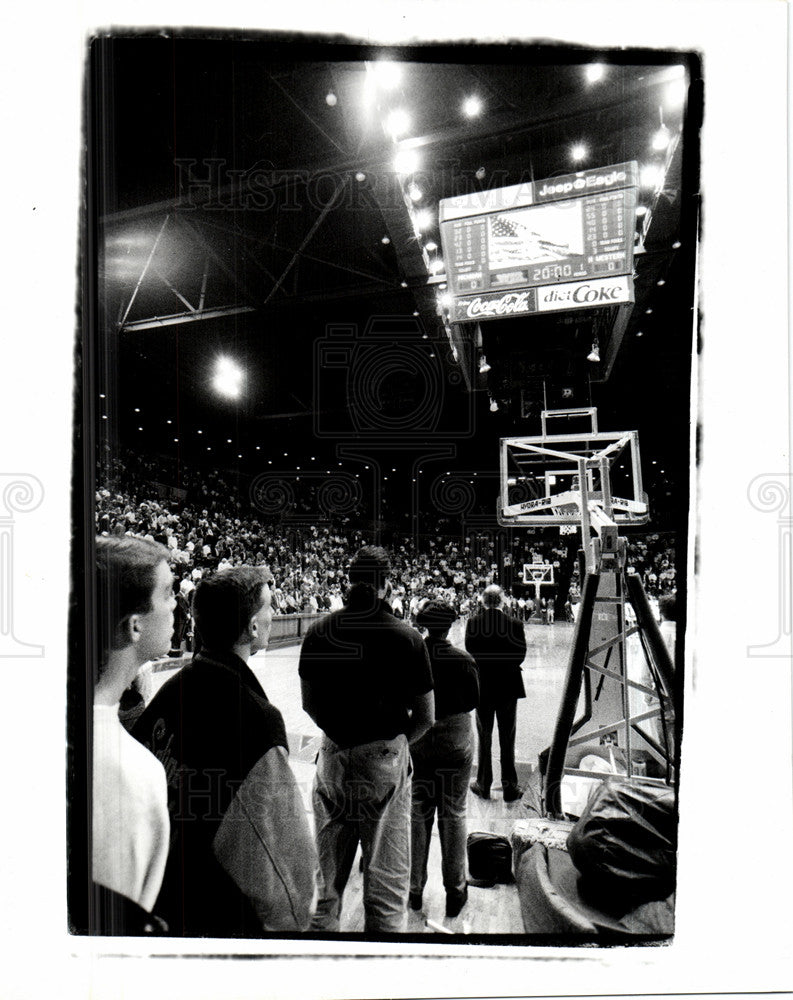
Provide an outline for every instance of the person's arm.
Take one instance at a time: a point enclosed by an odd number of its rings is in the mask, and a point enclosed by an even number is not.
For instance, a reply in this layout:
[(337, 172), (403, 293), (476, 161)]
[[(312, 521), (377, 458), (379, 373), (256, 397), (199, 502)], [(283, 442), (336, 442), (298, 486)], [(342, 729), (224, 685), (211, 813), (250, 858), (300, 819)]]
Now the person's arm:
[(522, 624), (518, 622), (514, 622), (514, 641), (516, 653), (519, 658), (518, 665), (522, 664), (527, 652), (527, 646), (525, 630)]
[(406, 734), (409, 744), (416, 742), (428, 731), (435, 721), (434, 691), (430, 690), (424, 694), (414, 697), (410, 706), (411, 717), (410, 725)]
[(263, 931), (306, 931), (309, 927), (316, 900), (317, 856), (305, 808), (283, 746), (275, 746), (268, 750), (251, 770), (226, 811), (213, 841), (213, 853), (223, 868), (250, 902), (259, 918)]
[(299, 672), (301, 684), (302, 707), (315, 723), (321, 727), (318, 717), (322, 699), (317, 696), (317, 686), (312, 677), (314, 673), (311, 657), (313, 640), (312, 632), (308, 632), (301, 648), (299, 663)]

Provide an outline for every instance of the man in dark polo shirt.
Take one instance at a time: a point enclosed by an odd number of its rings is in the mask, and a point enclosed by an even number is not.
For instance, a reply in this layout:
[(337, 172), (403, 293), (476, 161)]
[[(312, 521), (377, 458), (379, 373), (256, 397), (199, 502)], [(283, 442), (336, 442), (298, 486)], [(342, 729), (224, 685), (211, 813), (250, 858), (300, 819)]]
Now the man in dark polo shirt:
[(305, 710), (325, 733), (319, 754), (313, 797), (316, 840), (320, 866), (319, 900), (312, 930), (338, 931), (343, 894), (359, 842), (363, 852), (365, 929), (369, 933), (401, 932), (405, 920), (410, 868), (410, 823), (411, 797), (409, 744), (420, 738), (435, 721), (432, 676), (425, 646), (417, 632), (395, 618), (385, 599), (391, 567), (386, 552), (378, 547), (363, 547), (348, 568), (351, 587), (345, 606), (316, 623), (308, 632), (302, 646), (299, 669)]
[(314, 906), (316, 855), (305, 809), (287, 759), (287, 742), (282, 714), (271, 703), (246, 661), (267, 645), (272, 614), (269, 573), (261, 568), (237, 567), (215, 573), (199, 582), (192, 607), (202, 650), (161, 688), (135, 725), (133, 733), (163, 763), (168, 781), (172, 841), (157, 909), (177, 936), (257, 937), (268, 931), (307, 931)]

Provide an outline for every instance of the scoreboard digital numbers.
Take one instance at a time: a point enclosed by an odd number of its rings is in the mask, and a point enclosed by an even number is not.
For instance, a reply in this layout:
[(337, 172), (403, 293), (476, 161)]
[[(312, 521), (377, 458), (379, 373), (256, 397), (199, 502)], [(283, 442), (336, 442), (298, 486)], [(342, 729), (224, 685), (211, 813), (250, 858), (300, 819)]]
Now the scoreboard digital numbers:
[[(480, 296), (480, 302), (491, 303), (500, 296), (514, 303), (515, 297), (504, 296), (504, 292), (593, 279), (605, 279), (632, 274), (638, 179), (637, 163), (631, 162), (537, 182), (531, 182), (441, 201), (439, 214), (441, 239), (449, 289), (454, 296)], [(518, 309), (507, 308), (507, 313), (541, 309), (539, 293), (531, 293)]]

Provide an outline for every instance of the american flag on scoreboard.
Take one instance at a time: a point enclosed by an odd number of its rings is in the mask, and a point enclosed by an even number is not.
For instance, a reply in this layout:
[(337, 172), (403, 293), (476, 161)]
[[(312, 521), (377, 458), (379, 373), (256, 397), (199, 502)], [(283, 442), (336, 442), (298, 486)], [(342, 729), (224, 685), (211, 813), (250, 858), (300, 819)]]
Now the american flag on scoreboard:
[(541, 259), (545, 260), (563, 259), (571, 255), (570, 244), (561, 244), (547, 240), (514, 217), (495, 216), (490, 219), (490, 252), (491, 264), (503, 263), (508, 264)]

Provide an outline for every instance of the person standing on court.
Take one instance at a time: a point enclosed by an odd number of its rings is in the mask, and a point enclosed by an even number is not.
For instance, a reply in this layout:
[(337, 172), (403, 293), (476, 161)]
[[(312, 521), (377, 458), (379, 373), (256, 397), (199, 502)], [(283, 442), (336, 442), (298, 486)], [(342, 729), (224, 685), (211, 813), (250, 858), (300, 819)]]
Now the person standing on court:
[(429, 731), (410, 747), (413, 762), (410, 903), (413, 910), (421, 909), (428, 873), (427, 868), (432, 827), (437, 811), (442, 863), (442, 875), (446, 896), (446, 916), (457, 917), (467, 900), (466, 859), (466, 807), (473, 755), (473, 737), (471, 712), (479, 703), (479, 688), (476, 664), (470, 655), (450, 644), (446, 636), (457, 618), (455, 610), (446, 602), (431, 600), (418, 610), (416, 625), (427, 629), (428, 635), (425, 641), (433, 674), (436, 721)]
[(395, 618), (385, 599), (389, 591), (390, 562), (384, 549), (367, 545), (356, 554), (349, 568), (350, 589), (345, 606), (312, 625), (302, 645), (299, 668), (304, 709), (324, 733), (318, 757), (313, 795), (316, 842), (320, 867), (319, 901), (311, 929), (338, 932), (343, 895), (359, 843), (362, 849), (365, 931), (369, 933), (400, 933), (406, 917), (410, 864), (411, 765), (408, 745), (421, 737), (435, 721), (432, 675), (425, 646), (416, 630)]
[(523, 625), (506, 615), (503, 609), (504, 593), (500, 586), (490, 584), (482, 593), (482, 608), (468, 621), (465, 639), (466, 650), (475, 658), (479, 674), (480, 700), (476, 715), (479, 746), (477, 777), (470, 789), (481, 798), (489, 798), (493, 775), (491, 749), (494, 721), (498, 723), (501, 765), (502, 794), (505, 801), (514, 801), (521, 796), (515, 765), (516, 712), (518, 699), (525, 697), (521, 668), (527, 648)]

